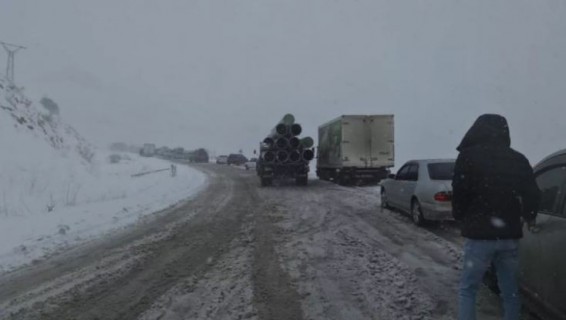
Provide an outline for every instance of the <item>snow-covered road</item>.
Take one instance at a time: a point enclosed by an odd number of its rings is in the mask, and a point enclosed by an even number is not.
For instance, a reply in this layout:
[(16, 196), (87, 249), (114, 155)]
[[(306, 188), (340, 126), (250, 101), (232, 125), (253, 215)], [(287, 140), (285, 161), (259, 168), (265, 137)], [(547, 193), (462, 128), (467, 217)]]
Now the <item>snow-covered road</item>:
[[(260, 188), (254, 173), (226, 166), (204, 165), (196, 167), (208, 175), (208, 186), (199, 196), (182, 205), (154, 215), (133, 227), (102, 239), (78, 246), (32, 266), (0, 276), (0, 319), (275, 319), (454, 319), (457, 299), (456, 287), (461, 261), (459, 240), (453, 231), (434, 226), (426, 229), (413, 226), (408, 218), (398, 213), (380, 209), (377, 188), (347, 188), (314, 179), (307, 188), (286, 184), (269, 188)], [(500, 319), (497, 298), (485, 290), (480, 295), (479, 319)]]

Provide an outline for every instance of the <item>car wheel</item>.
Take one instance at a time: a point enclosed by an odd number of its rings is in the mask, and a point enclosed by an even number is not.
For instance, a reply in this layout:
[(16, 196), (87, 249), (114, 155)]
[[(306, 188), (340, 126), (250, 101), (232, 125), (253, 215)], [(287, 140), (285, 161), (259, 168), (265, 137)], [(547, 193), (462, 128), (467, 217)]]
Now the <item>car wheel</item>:
[(425, 223), (425, 219), (422, 213), (422, 209), (420, 204), (418, 200), (414, 199), (411, 206), (411, 217), (416, 226), (421, 226)]
[(308, 177), (304, 177), (300, 176), (302, 177), (296, 177), (296, 185), (300, 186), (304, 186), (308, 185)]
[(262, 177), (260, 178), (261, 186), (264, 187), (271, 186), (273, 181), (274, 180), (270, 177)]
[(348, 175), (343, 174), (339, 174), (338, 179), (338, 184), (342, 186), (349, 186), (351, 182)]
[(381, 207), (385, 209), (390, 209), (390, 206), (387, 199), (387, 195), (385, 189), (382, 188), (381, 191)]

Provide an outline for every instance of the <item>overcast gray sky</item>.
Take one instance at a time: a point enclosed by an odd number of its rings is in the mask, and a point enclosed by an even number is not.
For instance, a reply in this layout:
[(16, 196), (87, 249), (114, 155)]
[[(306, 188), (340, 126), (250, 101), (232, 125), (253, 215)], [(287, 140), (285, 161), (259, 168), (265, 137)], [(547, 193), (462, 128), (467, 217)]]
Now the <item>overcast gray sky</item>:
[[(191, 148), (203, 146), (221, 154), (244, 149), (248, 154), (284, 113), (292, 112), (308, 134), (315, 136), (317, 126), (341, 114), (394, 114), (396, 118), (396, 147), (398, 164), (412, 158), (456, 156), (455, 148), (462, 136), (478, 115), (488, 112), (504, 114), (510, 122), (513, 146), (535, 162), (552, 151), (566, 147), (566, 0), (422, 0), (418, 1), (342, 0), (145, 0), (0, 0), (0, 40), (22, 44), (29, 48), (17, 55), (17, 81), (33, 97), (49, 96), (60, 104), (63, 117), (93, 142), (103, 146), (111, 141), (146, 142)], [(7, 56), (0, 50), (1, 66)]]

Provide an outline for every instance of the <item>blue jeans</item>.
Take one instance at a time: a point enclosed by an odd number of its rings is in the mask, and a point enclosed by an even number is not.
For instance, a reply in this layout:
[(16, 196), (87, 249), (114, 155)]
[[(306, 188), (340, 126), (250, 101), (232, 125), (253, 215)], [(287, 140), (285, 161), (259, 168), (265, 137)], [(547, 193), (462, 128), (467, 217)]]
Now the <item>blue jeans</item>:
[(504, 312), (504, 320), (519, 320), (521, 307), (518, 289), (518, 283), (517, 279), (518, 269), (518, 251), (519, 241), (514, 239), (504, 240), (478, 240), (468, 239), (465, 244), (464, 249), (464, 263), (459, 290), (459, 320), (476, 320), (476, 315), (475, 308), (477, 291), (482, 283), (484, 275), (492, 263), (494, 265), (503, 302)]

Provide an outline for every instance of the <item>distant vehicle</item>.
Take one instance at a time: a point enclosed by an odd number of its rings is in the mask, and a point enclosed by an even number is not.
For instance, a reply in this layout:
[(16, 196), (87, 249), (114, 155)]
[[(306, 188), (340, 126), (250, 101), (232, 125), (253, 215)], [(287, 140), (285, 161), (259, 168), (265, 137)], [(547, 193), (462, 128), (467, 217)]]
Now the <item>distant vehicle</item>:
[(154, 156), (156, 151), (156, 147), (155, 144), (149, 143), (145, 143), (140, 151), (140, 155), (148, 157), (150, 157)]
[(209, 157), (208, 153), (205, 149), (201, 148), (190, 152), (189, 159), (189, 161), (195, 163), (208, 163), (209, 161)]
[(115, 164), (115, 163), (119, 163), (122, 158), (121, 155), (117, 154), (111, 154), (109, 157), (109, 162)]
[(231, 154), (228, 156), (227, 163), (229, 165), (244, 165), (248, 160), (244, 155), (240, 154)]
[[(563, 254), (566, 243), (566, 148), (549, 156), (534, 167), (534, 171), (538, 185), (541, 191), (541, 202), (537, 218), (537, 224), (540, 230), (534, 233), (527, 231), (525, 225), (524, 236), (519, 247), (519, 276), (521, 290), (526, 297), (525, 301), (541, 319), (566, 319), (566, 305), (564, 301), (566, 290), (566, 255)], [(493, 289), (497, 289), (497, 279), (492, 269), (486, 276), (486, 284)]]
[(182, 159), (186, 158), (185, 152), (184, 148), (180, 147), (178, 147), (172, 149), (169, 154), (170, 155), (170, 159), (175, 160), (182, 160)]
[(228, 158), (229, 157), (225, 155), (221, 155), (217, 157), (216, 158), (216, 164), (227, 164)]
[(428, 220), (453, 220), (452, 213), (452, 179), (455, 163), (455, 159), (448, 159), (444, 160), (416, 160), (410, 161), (401, 167), (396, 176), (392, 175), (387, 179), (381, 182), (381, 203), (384, 208), (394, 207), (403, 211), (410, 213), (413, 221), (417, 225), (421, 225)]
[(159, 156), (163, 157), (168, 153), (169, 149), (166, 147), (159, 147), (161, 148), (157, 148), (155, 152), (156, 155)]
[(255, 169), (256, 169), (257, 159), (258, 158), (251, 158), (249, 161), (244, 164), (246, 170)]
[(387, 177), (390, 168), (394, 166), (394, 115), (343, 115), (319, 127), (318, 134), (318, 143), (317, 176), (322, 180), (330, 180), (342, 184), (354, 184), (358, 182), (367, 182), (376, 183)]

